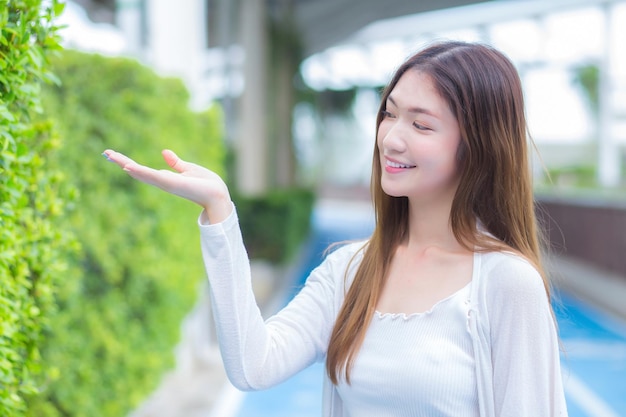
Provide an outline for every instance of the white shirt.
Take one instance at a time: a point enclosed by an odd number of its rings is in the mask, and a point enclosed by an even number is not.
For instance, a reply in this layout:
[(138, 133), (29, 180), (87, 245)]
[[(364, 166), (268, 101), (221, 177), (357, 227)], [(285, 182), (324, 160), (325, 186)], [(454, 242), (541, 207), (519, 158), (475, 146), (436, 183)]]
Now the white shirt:
[[(567, 417), (561, 375), (557, 333), (541, 277), (527, 261), (515, 255), (497, 252), (475, 253), (472, 280), (469, 287), (469, 307), (465, 316), (450, 311), (450, 331), (454, 332), (445, 344), (456, 354), (440, 358), (440, 378), (447, 379), (459, 371), (459, 379), (470, 379), (469, 362), (474, 362), (476, 397), (470, 392), (472, 384), (450, 383), (452, 409), (447, 415), (436, 412), (422, 416), (459, 416), (474, 412), (477, 398), (480, 417)], [(233, 385), (242, 390), (264, 389), (278, 384), (315, 362), (324, 360), (331, 332), (346, 291), (362, 258), (364, 242), (345, 245), (329, 255), (309, 276), (304, 287), (284, 309), (264, 322), (252, 292), (249, 263), (239, 228), (235, 210), (223, 223), (211, 225), (200, 224), (202, 252), (209, 281), (218, 338), (226, 371)], [(389, 399), (377, 395), (366, 401), (366, 393), (382, 392), (396, 383), (399, 378), (396, 369), (369, 381), (358, 374), (371, 372), (366, 366), (357, 364), (354, 371), (360, 383), (354, 392), (332, 385), (328, 377), (324, 378), (323, 417), (349, 417), (350, 407), (356, 407), (354, 417), (360, 417), (361, 404), (369, 400), (369, 406), (385, 409), (385, 416), (408, 416), (408, 409), (414, 402), (409, 388), (397, 400), (403, 404), (389, 405)], [(364, 350), (365, 355), (385, 352), (389, 358), (402, 354), (407, 359), (406, 367), (418, 371), (425, 369), (419, 354), (409, 355), (413, 341)], [(432, 384), (420, 376), (411, 384), (420, 390), (420, 401), (429, 401), (422, 407), (439, 407), (442, 402), (440, 390), (447, 383), (441, 379)], [(445, 331), (439, 325), (422, 335), (434, 344), (438, 332)], [(473, 358), (468, 358), (467, 338), (469, 332)], [(432, 347), (424, 348), (432, 353)]]
[(343, 401), (346, 416), (370, 417), (409, 417), (416, 416), (479, 417), (479, 411), (472, 340), (467, 325), (467, 316), (470, 306), (470, 284), (463, 289), (440, 301), (427, 312), (407, 315), (376, 312), (369, 327), (351, 373), (351, 385), (346, 384), (343, 378), (336, 389)]

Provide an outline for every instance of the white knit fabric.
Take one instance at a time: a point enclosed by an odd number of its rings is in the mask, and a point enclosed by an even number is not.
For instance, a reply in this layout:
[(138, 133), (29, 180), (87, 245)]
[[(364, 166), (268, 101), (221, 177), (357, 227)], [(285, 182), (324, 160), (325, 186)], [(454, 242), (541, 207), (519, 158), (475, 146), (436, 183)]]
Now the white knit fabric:
[(427, 312), (409, 315), (376, 313), (368, 329), (366, 337), (357, 357), (351, 376), (351, 385), (341, 381), (336, 389), (343, 401), (347, 416), (380, 417), (388, 416), (400, 417), (425, 416), (478, 417), (479, 412), (472, 341), (467, 325), (467, 316), (469, 309), (470, 285), (439, 302)]
[[(323, 417), (479, 416), (484, 417), (550, 417), (567, 415), (561, 377), (557, 335), (541, 278), (529, 263), (513, 254), (495, 253), (475, 254), (472, 281), (469, 286), (437, 304), (432, 310), (421, 317), (375, 316), (353, 371), (353, 386), (333, 385), (324, 377)], [(210, 225), (200, 223), (202, 252), (211, 287), (212, 303), (220, 346), (226, 371), (233, 385), (242, 390), (264, 389), (281, 382), (313, 363), (324, 360), (331, 331), (345, 294), (362, 256), (363, 242), (348, 244), (332, 253), (312, 272), (300, 293), (279, 313), (264, 322), (252, 292), (249, 263), (239, 228), (235, 210), (223, 223)]]

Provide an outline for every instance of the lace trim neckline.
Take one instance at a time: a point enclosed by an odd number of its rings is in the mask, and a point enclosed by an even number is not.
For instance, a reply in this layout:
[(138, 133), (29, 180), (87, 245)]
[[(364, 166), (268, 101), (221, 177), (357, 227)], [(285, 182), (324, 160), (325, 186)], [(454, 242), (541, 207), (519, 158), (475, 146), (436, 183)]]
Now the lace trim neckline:
[(387, 319), (395, 320), (397, 319), (408, 320), (415, 318), (424, 317), (430, 315), (442, 305), (464, 294), (466, 295), (465, 303), (469, 305), (470, 301), (470, 293), (469, 295), (472, 280), (460, 289), (438, 301), (429, 309), (423, 312), (405, 313), (396, 313), (375, 311), (375, 317), (380, 320)]

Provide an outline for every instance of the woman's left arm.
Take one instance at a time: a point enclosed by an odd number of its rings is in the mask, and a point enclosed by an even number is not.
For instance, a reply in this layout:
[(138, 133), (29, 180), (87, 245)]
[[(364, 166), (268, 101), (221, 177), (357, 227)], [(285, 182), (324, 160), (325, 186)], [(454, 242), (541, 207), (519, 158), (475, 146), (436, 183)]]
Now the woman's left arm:
[(508, 255), (508, 261), (497, 264), (488, 280), (487, 303), (491, 341), (493, 372), (493, 387), (495, 412), (496, 416), (543, 417), (567, 417), (561, 373), (559, 344), (556, 325), (542, 279), (537, 270), (524, 260)]

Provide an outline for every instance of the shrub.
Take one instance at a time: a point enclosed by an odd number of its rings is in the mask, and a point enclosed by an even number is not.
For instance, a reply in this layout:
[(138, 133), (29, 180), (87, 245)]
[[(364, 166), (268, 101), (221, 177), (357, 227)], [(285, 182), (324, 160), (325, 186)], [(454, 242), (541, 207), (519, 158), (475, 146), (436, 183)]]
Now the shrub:
[(281, 189), (271, 191), (265, 195), (256, 197), (246, 197), (234, 194), (233, 199), (236, 204), (244, 241), (250, 258), (263, 259), (276, 263), (284, 263), (290, 260), (310, 231), (310, 221), (314, 200), (314, 194), (311, 190), (299, 188)]
[(72, 262), (72, 273), (59, 295), (60, 309), (43, 352), (46, 365), (51, 371), (44, 395), (31, 400), (30, 414), (34, 416), (123, 416), (135, 407), (158, 385), (161, 376), (173, 363), (173, 348), (178, 340), (180, 323), (195, 301), (198, 285), (204, 278), (196, 223), (199, 207), (133, 180), (99, 155), (106, 147), (119, 150), (148, 165), (165, 167), (159, 152), (165, 147), (175, 149), (181, 157), (221, 171), (223, 152), (221, 141), (221, 115), (217, 106), (200, 114), (188, 109), (188, 94), (180, 80), (162, 78), (133, 60), (67, 51), (53, 65), (62, 84), (46, 90), (45, 104), (57, 121), (58, 129), (65, 142), (54, 160), (80, 192), (78, 202), (66, 220), (80, 241), (82, 249)]
[(574, 165), (576, 166), (571, 166), (549, 169), (549, 175), (553, 182), (553, 185), (557, 188), (593, 188), (598, 186), (597, 179), (597, 170), (595, 166), (587, 165)]
[(65, 197), (60, 174), (49, 168), (47, 159), (57, 143), (57, 138), (48, 121), (35, 119), (36, 114), (41, 111), (40, 84), (54, 78), (48, 70), (48, 59), (51, 53), (60, 49), (54, 19), (64, 7), (56, 1), (48, 1), (45, 8), (39, 0), (8, 1), (0, 0), (0, 292), (0, 416), (22, 416), (25, 411), (25, 395), (36, 395), (38, 390), (36, 378), (40, 370), (40, 355), (38, 347), (50, 316), (54, 310), (54, 287), (64, 274), (64, 254), (70, 249), (71, 235), (53, 225), (53, 221), (64, 213)]

